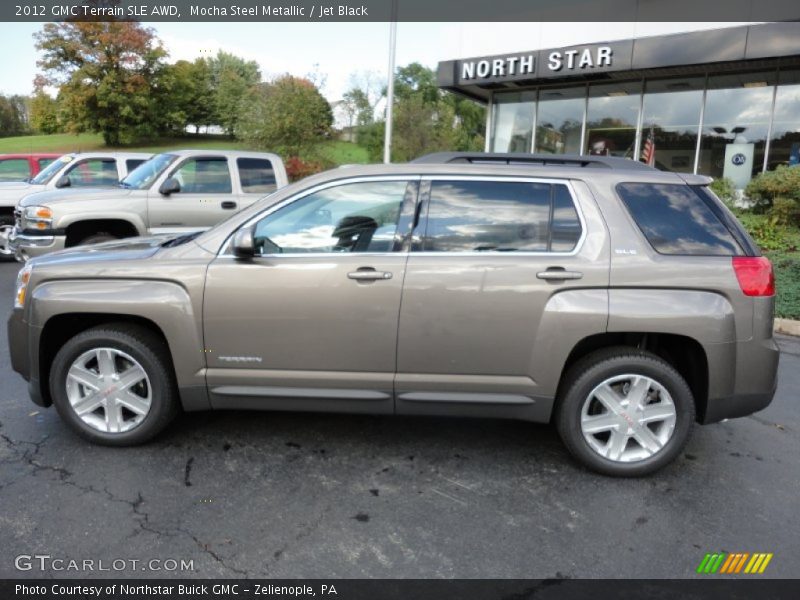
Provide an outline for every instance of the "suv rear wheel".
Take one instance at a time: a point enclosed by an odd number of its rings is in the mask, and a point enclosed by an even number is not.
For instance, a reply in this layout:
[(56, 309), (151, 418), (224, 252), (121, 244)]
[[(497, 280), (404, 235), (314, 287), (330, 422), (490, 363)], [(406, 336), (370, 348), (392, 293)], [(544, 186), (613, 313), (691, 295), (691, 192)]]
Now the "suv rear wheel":
[(675, 459), (686, 444), (696, 414), (692, 392), (683, 377), (668, 363), (654, 354), (633, 348), (611, 348), (593, 353), (576, 363), (566, 375), (556, 414), (556, 423), (560, 436), (569, 450), (582, 464), (600, 473), (616, 476), (640, 476), (655, 472)]
[(177, 413), (179, 404), (168, 351), (163, 341), (145, 329), (124, 324), (99, 326), (80, 333), (68, 341), (56, 355), (50, 373), (50, 390), (55, 405), (62, 418), (81, 436), (93, 442), (106, 445), (125, 446), (146, 442), (163, 430)]

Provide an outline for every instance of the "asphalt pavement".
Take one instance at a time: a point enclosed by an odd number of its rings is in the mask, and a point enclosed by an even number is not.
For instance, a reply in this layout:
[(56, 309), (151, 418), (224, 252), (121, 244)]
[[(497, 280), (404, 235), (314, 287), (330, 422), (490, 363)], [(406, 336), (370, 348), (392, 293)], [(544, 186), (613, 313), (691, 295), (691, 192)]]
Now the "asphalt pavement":
[[(607, 478), (582, 470), (570, 459), (552, 427), (505, 421), (231, 412), (185, 414), (149, 446), (115, 450), (88, 444), (69, 431), (52, 408), (43, 410), (29, 402), (24, 381), (10, 369), (5, 326), (0, 334), (0, 577), (236, 577), (305, 578), (316, 577), (465, 578), (692, 577), (706, 552), (769, 552), (775, 554), (763, 577), (798, 577), (800, 570), (800, 343), (796, 338), (779, 337), (782, 353), (778, 394), (770, 407), (754, 416), (696, 428), (685, 451), (675, 463), (650, 478), (625, 480)], [(0, 316), (10, 312), (17, 265), (3, 262), (0, 266)], [(92, 560), (94, 571), (71, 570), (72, 561)], [(170, 560), (190, 562), (193, 570), (173, 571)], [(100, 560), (110, 571), (96, 571)], [(50, 559), (26, 559), (43, 554)]]

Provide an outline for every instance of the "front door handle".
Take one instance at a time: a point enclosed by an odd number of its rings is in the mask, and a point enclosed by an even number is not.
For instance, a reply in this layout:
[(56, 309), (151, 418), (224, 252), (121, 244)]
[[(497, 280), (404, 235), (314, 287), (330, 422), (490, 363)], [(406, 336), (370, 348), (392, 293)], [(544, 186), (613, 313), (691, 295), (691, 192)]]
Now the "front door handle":
[(367, 281), (386, 280), (391, 279), (393, 275), (391, 272), (377, 271), (372, 268), (362, 268), (356, 271), (347, 273), (347, 278), (358, 281)]
[(234, 209), (237, 207), (237, 203), (233, 201), (222, 201), (221, 206), (224, 209)]
[(583, 278), (583, 272), (573, 271), (569, 271), (562, 268), (552, 268), (545, 271), (537, 273), (537, 278), (539, 279), (551, 281), (570, 280), (575, 280)]

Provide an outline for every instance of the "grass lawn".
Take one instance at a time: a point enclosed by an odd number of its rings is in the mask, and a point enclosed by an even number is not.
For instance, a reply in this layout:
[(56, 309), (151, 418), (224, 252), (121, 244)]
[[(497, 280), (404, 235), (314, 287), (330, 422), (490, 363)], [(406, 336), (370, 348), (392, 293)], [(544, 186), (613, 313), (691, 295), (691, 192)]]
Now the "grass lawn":
[[(102, 150), (109, 149), (103, 144), (102, 137), (98, 134), (55, 134), (51, 135), (24, 136), (0, 138), (0, 153), (71, 152)], [(120, 148), (121, 150), (149, 152), (156, 153), (185, 148), (218, 150), (222, 149), (253, 150), (247, 144), (220, 136), (199, 135), (195, 136), (189, 135), (181, 138), (164, 138), (143, 142), (136, 145)], [(337, 165), (368, 162), (367, 150), (353, 143), (335, 140), (322, 143), (317, 151), (321, 156)]]

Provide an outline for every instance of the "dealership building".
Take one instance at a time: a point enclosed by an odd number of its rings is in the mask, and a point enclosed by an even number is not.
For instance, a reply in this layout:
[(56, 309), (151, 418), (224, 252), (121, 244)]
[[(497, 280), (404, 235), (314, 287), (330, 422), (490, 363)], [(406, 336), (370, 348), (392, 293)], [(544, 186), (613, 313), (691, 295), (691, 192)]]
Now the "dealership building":
[(734, 27), (448, 61), (438, 63), (438, 86), (487, 104), (486, 151), (565, 154), (605, 154), (649, 161), (660, 169), (731, 178), (740, 189), (756, 174), (783, 164), (796, 166), (800, 161), (800, 22), (781, 22)]

